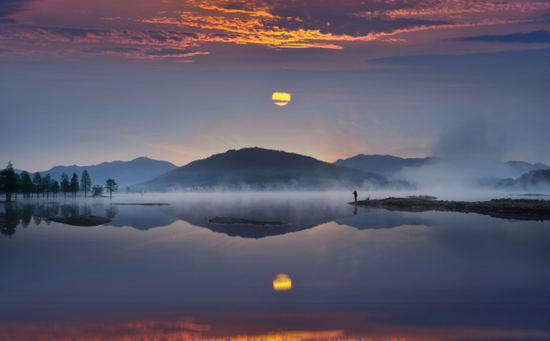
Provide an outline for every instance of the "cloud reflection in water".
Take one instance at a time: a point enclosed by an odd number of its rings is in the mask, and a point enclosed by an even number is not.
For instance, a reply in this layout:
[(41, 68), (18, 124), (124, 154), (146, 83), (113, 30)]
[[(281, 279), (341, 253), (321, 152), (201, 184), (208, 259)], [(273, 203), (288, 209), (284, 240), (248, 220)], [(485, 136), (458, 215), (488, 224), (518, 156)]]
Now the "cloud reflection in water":
[[(249, 320), (239, 316), (240, 320), (235, 324), (234, 317), (225, 316), (226, 322), (221, 324), (233, 324), (225, 332), (230, 335), (224, 335), (224, 330), (218, 330), (213, 335), (209, 335), (213, 328), (207, 324), (196, 324), (193, 318), (185, 317), (174, 320), (141, 320), (122, 323), (101, 323), (95, 322), (77, 323), (64, 322), (46, 323), (42, 322), (12, 323), (0, 323), (0, 335), (4, 341), (46, 340), (51, 341), (69, 340), (80, 341), (101, 341), (106, 340), (127, 341), (148, 340), (179, 341), (183, 340), (210, 341), (261, 341), (344, 340), (348, 341), (379, 340), (402, 340), (413, 341), (481, 339), (541, 339), (550, 337), (549, 333), (536, 331), (512, 330), (484, 327), (452, 326), (427, 326), (380, 322), (373, 321), (376, 316), (363, 313), (350, 314), (328, 313), (282, 313), (274, 317), (277, 324), (285, 320), (288, 325), (283, 327), (311, 327), (312, 321), (324, 326), (344, 325), (352, 323), (361, 330), (346, 331), (341, 329), (314, 331), (301, 330), (268, 332), (250, 335), (246, 330), (253, 332), (259, 327), (251, 325), (256, 319)], [(264, 324), (260, 328), (272, 327), (273, 322)], [(264, 319), (266, 314), (259, 313)], [(296, 323), (288, 323), (292, 319)]]

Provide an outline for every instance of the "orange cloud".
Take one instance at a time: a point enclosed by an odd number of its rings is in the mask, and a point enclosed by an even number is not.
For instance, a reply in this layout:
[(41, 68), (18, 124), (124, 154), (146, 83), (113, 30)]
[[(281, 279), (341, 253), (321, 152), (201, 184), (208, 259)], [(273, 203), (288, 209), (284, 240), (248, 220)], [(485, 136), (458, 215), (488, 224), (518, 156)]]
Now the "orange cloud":
[[(227, 42), (240, 45), (255, 44), (278, 49), (316, 48), (331, 49), (343, 49), (344, 42), (363, 42), (377, 40), (397, 44), (407, 42), (402, 37), (394, 38), (397, 34), (433, 29), (445, 29), (472, 26), (505, 24), (538, 20), (550, 10), (550, 2), (541, 0), (496, 2), (491, 0), (388, 0), (382, 1), (376, 0), (354, 1), (327, 0), (320, 2), (309, 0), (188, 0), (183, 7), (165, 2), (153, 6), (150, 17), (133, 18), (138, 24), (165, 25), (164, 29), (147, 30), (139, 29), (86, 29), (15, 25), (0, 25), (0, 43), (10, 50), (2, 55), (31, 55), (49, 54), (55, 56), (79, 53), (92, 53), (118, 55), (130, 58), (155, 58), (187, 57), (208, 52), (189, 51), (179, 54), (159, 51), (163, 49), (186, 49), (210, 42)], [(106, 12), (97, 18), (102, 22), (120, 19), (119, 12), (113, 13)]]
[[(230, 42), (238, 44), (257, 44), (279, 48), (319, 48), (342, 49), (336, 42), (355, 41), (366, 41), (382, 39), (387, 42), (403, 42), (403, 39), (386, 39), (385, 37), (401, 33), (432, 29), (436, 29), (483, 25), (491, 25), (532, 20), (533, 15), (548, 10), (550, 6), (548, 2), (539, 1), (506, 3), (502, 2), (459, 0), (447, 1), (421, 0), (404, 3), (397, 1), (386, 1), (383, 6), (374, 1), (361, 5), (357, 2), (350, 2), (353, 6), (341, 6), (333, 1), (327, 1), (320, 5), (316, 12), (307, 12), (307, 1), (247, 1), (215, 0), (195, 0), (188, 2), (197, 10), (178, 12), (180, 18), (166, 17), (156, 17), (139, 21), (147, 23), (162, 24), (196, 28), (215, 32), (201, 36), (201, 41)], [(323, 20), (305, 16), (306, 13), (319, 13)], [(336, 18), (344, 22), (346, 15), (353, 23), (330, 22)], [(371, 27), (361, 34), (360, 25)], [(352, 26), (347, 34), (342, 25)], [(372, 10), (358, 11), (364, 7), (378, 8)], [(358, 25), (357, 32), (353, 31), (353, 24)], [(333, 14), (342, 10), (338, 17)]]
[(353, 40), (359, 39), (339, 39), (329, 34), (324, 34), (317, 30), (290, 30), (266, 28), (265, 24), (262, 20), (254, 18), (247, 19), (235, 18), (228, 18), (221, 16), (209, 16), (188, 12), (180, 12), (180, 19), (176, 19), (168, 17), (159, 17), (143, 20), (141, 22), (157, 24), (167, 24), (181, 26), (186, 26), (223, 32), (218, 34), (205, 34), (201, 35), (201, 42), (230, 42), (238, 44), (256, 44), (265, 45), (269, 47), (284, 48), (315, 48), (344, 49), (341, 46), (329, 43), (311, 42), (314, 41)]

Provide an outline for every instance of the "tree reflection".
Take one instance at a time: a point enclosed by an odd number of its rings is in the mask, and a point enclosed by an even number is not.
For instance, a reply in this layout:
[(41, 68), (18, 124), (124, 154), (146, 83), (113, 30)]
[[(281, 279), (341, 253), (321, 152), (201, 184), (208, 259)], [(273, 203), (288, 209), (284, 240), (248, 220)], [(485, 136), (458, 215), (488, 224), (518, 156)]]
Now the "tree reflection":
[[(85, 204), (82, 207), (75, 203), (69, 204), (61, 204), (53, 202), (48, 203), (26, 202), (21, 203), (15, 202), (3, 204), (4, 210), (0, 215), (0, 234), (11, 237), (15, 232), (16, 228), (20, 225), (26, 229), (32, 221), (35, 225), (39, 225), (44, 221), (48, 226), (51, 223), (50, 218), (59, 217), (75, 217), (81, 215), (92, 215), (92, 208), (101, 210), (104, 206), (100, 203), (94, 203), (91, 207)], [(115, 217), (118, 212), (118, 207), (110, 205), (106, 210), (107, 216), (111, 219)]]
[(30, 205), (23, 205), (22, 209), (21, 224), (24, 228), (28, 227), (33, 216), (33, 209), (32, 205), (28, 204)]
[(116, 205), (112, 205), (112, 204), (108, 206), (105, 212), (107, 218), (112, 219), (115, 217), (118, 212), (118, 208)]
[(15, 232), (15, 230), (19, 223), (21, 219), (22, 214), (22, 210), (16, 205), (11, 205), (13, 203), (7, 202), (4, 207), (5, 208), (4, 213), (0, 214), (0, 234), (11, 237)]
[(91, 207), (89, 207), (85, 204), (83, 208), (82, 209), (82, 215), (92, 215), (92, 212)]

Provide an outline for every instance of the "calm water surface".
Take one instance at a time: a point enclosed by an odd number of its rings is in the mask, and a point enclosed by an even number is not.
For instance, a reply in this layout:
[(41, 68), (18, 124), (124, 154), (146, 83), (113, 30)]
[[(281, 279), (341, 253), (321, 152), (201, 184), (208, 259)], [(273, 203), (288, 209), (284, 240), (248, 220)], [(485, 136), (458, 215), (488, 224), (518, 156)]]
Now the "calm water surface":
[[(382, 340), (550, 340), (550, 222), (499, 219), (476, 214), (437, 212), (414, 213), (358, 208), (345, 204), (352, 198), (349, 193), (238, 194), (148, 195), (143, 196), (117, 195), (112, 201), (105, 199), (32, 201), (0, 206), (4, 223), (0, 240), (0, 340), (181, 340), (219, 338), (307, 340), (363, 339)], [(47, 217), (85, 215), (108, 216), (113, 222), (102, 226), (80, 227), (45, 221)], [(215, 216), (290, 222), (283, 226), (223, 225), (207, 222)], [(272, 281), (282, 272), (292, 279), (291, 291), (274, 291)], [(121, 205), (116, 203), (169, 203), (163, 206)]]

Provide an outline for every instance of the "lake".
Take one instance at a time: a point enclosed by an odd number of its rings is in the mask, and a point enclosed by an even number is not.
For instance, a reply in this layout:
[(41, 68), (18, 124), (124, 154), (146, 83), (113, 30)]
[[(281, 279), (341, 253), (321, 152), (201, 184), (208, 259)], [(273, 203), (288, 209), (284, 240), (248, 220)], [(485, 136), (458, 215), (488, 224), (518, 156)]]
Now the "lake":
[[(23, 201), (0, 207), (4, 223), (0, 240), (0, 340), (253, 340), (550, 340), (550, 221), (500, 219), (476, 214), (445, 212), (401, 212), (356, 207), (346, 204), (353, 199), (350, 193), (278, 193), (264, 194), (207, 193), (203, 194), (130, 195), (118, 194), (112, 198), (62, 199)], [(94, 214), (113, 220), (101, 226), (82, 227), (50, 222), (45, 218)], [(289, 223), (281, 226), (233, 225), (216, 224), (207, 221), (217, 216)], [(482, 200), (504, 197), (507, 193), (457, 194), (450, 193), (439, 198)], [(279, 274), (286, 274), (292, 282), (290, 290), (274, 291), (274, 281)], [(116, 205), (120, 204), (164, 203), (169, 205)], [(372, 193), (372, 197), (385, 198), (389, 193)]]

